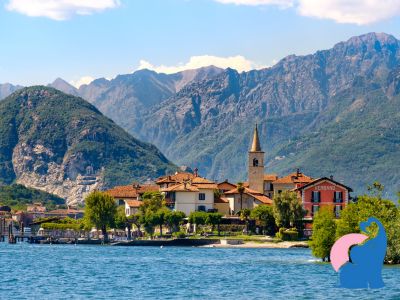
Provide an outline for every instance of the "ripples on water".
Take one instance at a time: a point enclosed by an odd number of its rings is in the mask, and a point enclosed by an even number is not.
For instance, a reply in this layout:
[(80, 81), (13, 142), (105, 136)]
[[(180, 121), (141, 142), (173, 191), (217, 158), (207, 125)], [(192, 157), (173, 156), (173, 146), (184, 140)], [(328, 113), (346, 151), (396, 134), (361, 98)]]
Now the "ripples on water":
[(311, 255), (309, 249), (220, 249), (216, 248), (134, 247), (83, 246), (63, 245), (32, 245), (24, 244), (10, 245), (0, 242), (0, 299), (161, 299), (331, 299), (400, 299), (400, 267), (385, 267), (383, 273), (386, 287), (379, 290), (348, 290), (336, 288), (337, 276), (330, 265), (317, 262)]

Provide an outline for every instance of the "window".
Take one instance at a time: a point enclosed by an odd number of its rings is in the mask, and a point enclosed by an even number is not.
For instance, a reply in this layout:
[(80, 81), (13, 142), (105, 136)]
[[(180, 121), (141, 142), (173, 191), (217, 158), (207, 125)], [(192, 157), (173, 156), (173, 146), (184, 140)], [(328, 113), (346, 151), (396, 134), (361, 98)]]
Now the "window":
[(272, 191), (273, 190), (273, 186), (272, 183), (268, 182), (265, 183), (265, 188), (263, 188), (267, 191)]
[(340, 213), (342, 209), (341, 205), (336, 205), (334, 209), (334, 211), (336, 218), (339, 218), (340, 217)]
[(258, 167), (259, 162), (258, 161), (255, 157), (253, 160), (253, 165), (254, 167)]
[(317, 203), (321, 202), (321, 192), (319, 191), (312, 191), (312, 202)]
[(340, 192), (335, 191), (334, 194), (334, 202), (337, 203), (342, 203), (343, 201), (343, 194), (344, 193)]
[(206, 207), (204, 205), (200, 205), (199, 207), (198, 205), (198, 211), (202, 211), (205, 212), (206, 211)]
[(319, 206), (317, 205), (313, 205), (312, 208), (312, 215), (314, 216), (319, 210)]
[(120, 206), (125, 205), (125, 201), (121, 199), (118, 200), (118, 205)]
[(205, 193), (199, 193), (199, 200), (205, 200)]

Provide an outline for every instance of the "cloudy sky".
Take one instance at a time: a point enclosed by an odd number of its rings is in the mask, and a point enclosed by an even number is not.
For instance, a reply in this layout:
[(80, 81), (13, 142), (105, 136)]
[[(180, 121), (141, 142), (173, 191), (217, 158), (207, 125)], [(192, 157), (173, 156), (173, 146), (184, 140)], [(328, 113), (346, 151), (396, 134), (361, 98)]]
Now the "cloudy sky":
[(400, 0), (395, 0), (0, 0), (0, 83), (9, 82), (22, 85), (45, 84), (59, 77), (78, 85), (100, 77), (112, 78), (116, 75), (128, 73), (141, 68), (146, 68), (167, 73), (213, 64), (222, 67), (232, 67), (240, 71), (270, 66), (289, 54), (303, 55), (331, 47), (336, 43), (354, 36), (373, 31), (390, 33), (400, 39)]

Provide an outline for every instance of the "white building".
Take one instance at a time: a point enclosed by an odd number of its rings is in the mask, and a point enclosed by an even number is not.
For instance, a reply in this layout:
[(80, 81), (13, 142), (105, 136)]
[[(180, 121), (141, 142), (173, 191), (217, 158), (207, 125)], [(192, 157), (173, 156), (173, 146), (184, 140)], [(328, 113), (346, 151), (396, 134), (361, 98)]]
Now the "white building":
[(189, 180), (161, 189), (161, 192), (165, 194), (165, 198), (168, 206), (172, 209), (177, 211), (181, 211), (188, 215), (192, 212), (197, 211), (204, 211), (206, 212), (214, 210), (214, 191), (219, 187), (215, 183), (204, 178), (200, 177), (194, 177), (193, 179)]

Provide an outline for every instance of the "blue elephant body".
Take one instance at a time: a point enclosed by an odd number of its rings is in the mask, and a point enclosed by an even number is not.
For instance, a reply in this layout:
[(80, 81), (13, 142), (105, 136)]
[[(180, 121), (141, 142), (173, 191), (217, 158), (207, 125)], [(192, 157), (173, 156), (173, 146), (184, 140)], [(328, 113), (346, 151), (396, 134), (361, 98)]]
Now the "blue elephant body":
[(367, 227), (374, 223), (376, 223), (378, 227), (378, 233), (376, 237), (368, 240), (363, 244), (352, 247), (350, 251), (350, 257), (351, 261), (342, 266), (339, 270), (340, 287), (349, 288), (380, 288), (384, 286), (384, 283), (382, 279), (382, 268), (386, 252), (387, 242), (387, 238), (385, 228), (377, 218), (371, 217), (365, 222), (360, 223), (360, 230), (367, 232)]

